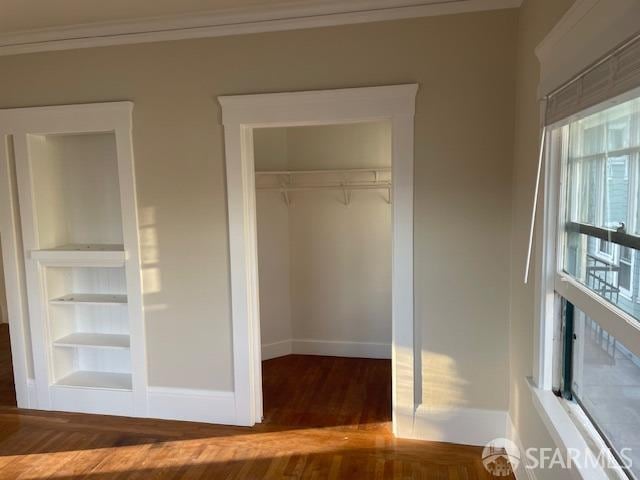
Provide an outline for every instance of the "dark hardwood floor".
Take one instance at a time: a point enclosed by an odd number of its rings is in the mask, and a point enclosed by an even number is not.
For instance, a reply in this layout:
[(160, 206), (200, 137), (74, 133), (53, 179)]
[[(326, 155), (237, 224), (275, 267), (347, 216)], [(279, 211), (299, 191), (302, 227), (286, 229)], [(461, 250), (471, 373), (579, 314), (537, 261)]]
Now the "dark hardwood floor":
[(390, 432), (390, 361), (325, 357), (289, 356), (263, 362), (265, 422), (253, 428), (229, 427), (195, 423), (23, 410), (15, 408), (7, 328), (2, 324), (0, 333), (0, 479), (192, 479), (410, 479), (467, 480), (491, 478), (481, 464), (481, 448), (447, 444), (395, 439)]
[(4, 323), (0, 323), (0, 406), (7, 406), (16, 407), (16, 400), (14, 384), (11, 351), (9, 335), (9, 325)]

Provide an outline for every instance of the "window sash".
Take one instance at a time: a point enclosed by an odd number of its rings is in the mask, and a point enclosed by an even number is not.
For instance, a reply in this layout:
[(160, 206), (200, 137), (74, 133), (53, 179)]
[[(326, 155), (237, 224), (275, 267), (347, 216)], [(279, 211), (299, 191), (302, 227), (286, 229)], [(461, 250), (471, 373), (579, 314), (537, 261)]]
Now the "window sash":
[(640, 322), (628, 314), (595, 293), (564, 272), (558, 272), (554, 280), (554, 290), (560, 296), (566, 299), (590, 317), (597, 320), (603, 328), (617, 338), (624, 339), (628, 347), (635, 355), (640, 356)]

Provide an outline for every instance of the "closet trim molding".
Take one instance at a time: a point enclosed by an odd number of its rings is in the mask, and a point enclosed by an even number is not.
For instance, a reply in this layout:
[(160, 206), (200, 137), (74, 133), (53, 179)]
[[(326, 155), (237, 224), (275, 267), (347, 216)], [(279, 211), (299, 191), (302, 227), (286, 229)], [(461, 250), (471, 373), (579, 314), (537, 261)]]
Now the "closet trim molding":
[(392, 210), (393, 243), (392, 252), (392, 383), (393, 429), (395, 436), (406, 437), (412, 436), (414, 415), (417, 407), (416, 396), (416, 363), (417, 356), (414, 340), (413, 219), (414, 119), (417, 84), (284, 93), (225, 96), (217, 97), (222, 109), (225, 143), (231, 286), (233, 344), (234, 393), (237, 424), (249, 426), (261, 422), (263, 413), (262, 393), (255, 186), (255, 170), (253, 154), (253, 129), (264, 127), (284, 127), (388, 121), (392, 128), (392, 183), (394, 199)]

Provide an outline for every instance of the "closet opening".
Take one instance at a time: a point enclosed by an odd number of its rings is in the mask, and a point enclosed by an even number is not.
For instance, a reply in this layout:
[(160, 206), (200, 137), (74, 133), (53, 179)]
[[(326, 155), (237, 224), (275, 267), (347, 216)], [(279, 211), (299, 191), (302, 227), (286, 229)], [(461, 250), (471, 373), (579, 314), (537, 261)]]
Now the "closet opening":
[(255, 128), (252, 133), (255, 174), (263, 412), (263, 423), (288, 427), (351, 426), (358, 428), (387, 428), (392, 418), (391, 392), (392, 296), (392, 148), (391, 125), (387, 120), (355, 123), (305, 126)]
[[(374, 188), (390, 210), (392, 236), (391, 247), (391, 402), (393, 435), (411, 437), (415, 423), (414, 414), (421, 398), (420, 349), (415, 343), (413, 257), (413, 208), (414, 120), (417, 83), (370, 87), (226, 96), (218, 97), (224, 126), (229, 239), (233, 349), (234, 395), (236, 424), (251, 426), (265, 419), (263, 404), (262, 347), (260, 309), (256, 174), (254, 154), (254, 134), (260, 135), (260, 129), (288, 127), (314, 127), (386, 122), (389, 128), (392, 172), (388, 178), (393, 188)], [(323, 185), (306, 191), (296, 191), (297, 185), (278, 184), (276, 197), (288, 204), (288, 212), (295, 210), (312, 193), (335, 195), (341, 209), (357, 210), (356, 201), (376, 192), (370, 186), (342, 185), (326, 190)], [(337, 158), (325, 158), (320, 168), (307, 168), (304, 173), (314, 176), (309, 170), (342, 170), (337, 176), (345, 183), (346, 164)], [(313, 223), (317, 237), (310, 235), (309, 240), (320, 249), (325, 245), (317, 239), (328, 232), (320, 230), (320, 221)], [(371, 172), (372, 166), (358, 167), (369, 172), (357, 172), (379, 181), (381, 172)], [(296, 177), (296, 171), (287, 167), (286, 173), (274, 176), (286, 180)], [(318, 388), (304, 392), (299, 387), (296, 393), (316, 398)], [(360, 245), (353, 255), (364, 257), (365, 247)], [(375, 265), (379, 256), (377, 252), (367, 260)], [(333, 242), (345, 242), (345, 238), (334, 234)], [(353, 182), (372, 181), (369, 177), (355, 178)], [(359, 373), (350, 366), (346, 366), (353, 376)], [(300, 373), (295, 370), (291, 375), (294, 380)], [(336, 299), (324, 298), (324, 305)], [(345, 389), (349, 385), (341, 385), (338, 389)], [(284, 344), (271, 341), (280, 347)], [(304, 338), (296, 344), (303, 345)], [(320, 356), (310, 356), (313, 361)]]

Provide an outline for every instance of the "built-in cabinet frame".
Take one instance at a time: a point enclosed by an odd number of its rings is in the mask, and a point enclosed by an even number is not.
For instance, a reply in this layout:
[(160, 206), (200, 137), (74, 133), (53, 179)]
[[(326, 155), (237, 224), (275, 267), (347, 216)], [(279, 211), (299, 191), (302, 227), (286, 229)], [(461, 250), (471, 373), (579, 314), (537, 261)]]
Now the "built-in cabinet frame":
[(420, 377), (416, 372), (420, 356), (414, 338), (413, 214), (414, 118), (417, 84), (287, 93), (230, 96), (218, 97), (222, 108), (225, 139), (229, 226), (233, 339), (234, 386), (237, 424), (250, 426), (262, 420), (262, 391), (255, 188), (255, 172), (253, 152), (253, 128), (321, 125), (379, 121), (389, 121), (392, 129), (392, 189), (393, 193), (392, 274), (392, 397), (394, 434), (401, 436), (412, 436), (415, 410), (418, 404), (415, 381)]
[[(48, 410), (56, 408), (52, 399), (52, 383), (50, 355), (50, 339), (47, 330), (43, 268), (54, 265), (93, 267), (114, 266), (120, 256), (126, 281), (131, 363), (131, 389), (129, 397), (109, 397), (109, 390), (76, 388), (75, 392), (65, 393), (61, 405), (77, 405), (79, 410), (95, 413), (112, 412), (114, 407), (120, 415), (147, 416), (147, 370), (136, 194), (132, 139), (132, 102), (114, 102), (94, 104), (10, 109), (0, 111), (0, 223), (9, 315), (11, 341), (18, 406)], [(121, 254), (107, 252), (89, 253), (74, 264), (76, 256), (61, 251), (56, 257), (40, 258), (33, 253), (39, 250), (31, 157), (27, 140), (29, 135), (72, 135), (108, 132), (114, 136), (121, 208), (122, 234), (124, 250)], [(28, 357), (33, 356), (33, 380), (29, 372)], [(123, 405), (113, 407), (113, 402), (119, 402)]]

